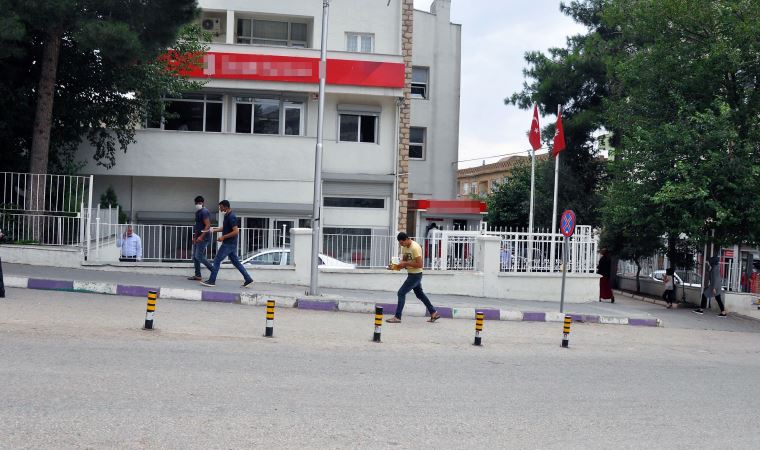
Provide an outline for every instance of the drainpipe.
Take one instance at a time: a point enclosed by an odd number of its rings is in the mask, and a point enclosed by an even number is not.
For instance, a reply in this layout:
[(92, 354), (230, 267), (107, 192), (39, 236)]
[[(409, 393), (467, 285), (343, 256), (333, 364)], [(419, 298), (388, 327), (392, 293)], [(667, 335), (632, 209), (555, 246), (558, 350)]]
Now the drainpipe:
[(394, 178), (392, 198), (393, 210), (389, 230), (389, 234), (394, 237), (397, 230), (399, 205), (398, 196), (398, 189), (399, 169), (398, 165), (399, 161), (400, 143), (400, 133), (399, 129), (400, 125), (400, 112), (403, 101), (403, 98), (396, 98), (395, 132), (394, 167), (393, 168)]

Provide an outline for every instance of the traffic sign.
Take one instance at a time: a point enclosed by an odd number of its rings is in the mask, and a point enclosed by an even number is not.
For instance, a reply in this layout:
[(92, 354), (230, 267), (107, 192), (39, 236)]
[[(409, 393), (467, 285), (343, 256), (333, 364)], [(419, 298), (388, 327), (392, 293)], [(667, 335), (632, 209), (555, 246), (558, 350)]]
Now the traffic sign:
[(569, 237), (573, 235), (575, 230), (576, 218), (574, 212), (571, 210), (565, 210), (561, 216), (560, 225), (560, 229), (562, 236)]

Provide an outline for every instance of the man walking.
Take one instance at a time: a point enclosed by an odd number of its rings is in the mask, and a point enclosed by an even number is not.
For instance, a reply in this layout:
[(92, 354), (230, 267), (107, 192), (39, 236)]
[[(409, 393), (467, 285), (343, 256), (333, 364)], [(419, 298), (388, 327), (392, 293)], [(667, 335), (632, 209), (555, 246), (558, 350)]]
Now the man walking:
[(132, 226), (128, 224), (126, 231), (121, 237), (117, 239), (116, 245), (121, 248), (121, 255), (119, 260), (123, 262), (129, 262), (142, 261), (142, 245), (140, 236), (133, 232)]
[(216, 278), (222, 262), (228, 257), (232, 263), (244, 277), (244, 283), (240, 286), (248, 287), (254, 282), (240, 261), (237, 254), (237, 246), (239, 230), (237, 223), (237, 218), (235, 214), (231, 209), (229, 201), (223, 199), (219, 204), (219, 210), (224, 216), (222, 229), (210, 227), (210, 233), (222, 231), (222, 235), (217, 240), (222, 243), (218, 248), (209, 279), (205, 281), (200, 281), (202, 285), (211, 287), (215, 286)]
[(195, 223), (193, 233), (192, 259), (194, 264), (194, 275), (187, 279), (201, 281), (201, 263), (210, 271), (214, 270), (212, 264), (206, 257), (206, 250), (211, 240), (210, 223), (210, 214), (207, 208), (205, 208), (205, 199), (201, 196), (195, 197)]
[(397, 293), (398, 297), (398, 301), (395, 315), (386, 321), (390, 323), (400, 323), (407, 293), (413, 290), (416, 296), (426, 307), (431, 316), (428, 322), (435, 322), (440, 316), (422, 289), (423, 259), (421, 246), (410, 238), (406, 233), (400, 232), (397, 236), (397, 240), (401, 246), (402, 254), (402, 258), (398, 265), (399, 269), (405, 268), (408, 274), (407, 278)]

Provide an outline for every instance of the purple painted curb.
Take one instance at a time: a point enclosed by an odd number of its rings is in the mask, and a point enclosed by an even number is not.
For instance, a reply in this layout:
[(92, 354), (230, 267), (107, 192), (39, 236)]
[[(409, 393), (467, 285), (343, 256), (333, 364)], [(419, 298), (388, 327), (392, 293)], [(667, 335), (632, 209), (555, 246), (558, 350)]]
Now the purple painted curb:
[(546, 316), (544, 312), (524, 312), (523, 315), (523, 321), (530, 321), (545, 322), (546, 320)]
[(73, 281), (59, 280), (39, 279), (35, 279), (29, 278), (27, 286), (29, 289), (52, 290), (73, 290)]
[[(437, 306), (436, 311), (440, 314), (441, 318), (453, 319), (453, 308), (445, 307), (438, 307)], [(429, 313), (426, 313), (426, 316), (429, 316)]]
[(123, 285), (117, 285), (117, 295), (129, 296), (142, 297), (147, 297), (149, 291), (156, 291), (159, 295), (160, 298), (160, 288), (148, 287), (143, 286)]
[(599, 323), (599, 317), (598, 315), (576, 314), (569, 314), (572, 318), (573, 322), (590, 323)]
[(476, 312), (482, 312), (484, 315), (484, 319), (487, 320), (500, 320), (500, 310), (496, 309), (495, 309), (474, 308)]
[(204, 290), (202, 292), (201, 300), (209, 302), (232, 303), (236, 303), (240, 301), (240, 297), (238, 293), (220, 292)]
[(657, 327), (658, 323), (657, 319), (643, 319), (629, 318), (628, 323), (629, 325), (634, 326), (638, 326)]
[(376, 303), (377, 306), (379, 306), (383, 307), (383, 314), (386, 315), (395, 315), (396, 311), (397, 304), (385, 303)]
[(332, 311), (336, 311), (338, 307), (338, 303), (334, 301), (317, 301), (301, 299), (297, 299), (297, 308), (300, 309), (309, 310)]

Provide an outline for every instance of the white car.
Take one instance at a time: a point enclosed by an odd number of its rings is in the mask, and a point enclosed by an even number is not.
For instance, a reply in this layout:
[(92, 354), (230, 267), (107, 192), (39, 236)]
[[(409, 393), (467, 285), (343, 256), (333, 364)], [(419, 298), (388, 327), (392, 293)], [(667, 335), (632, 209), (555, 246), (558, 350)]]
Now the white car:
[[(246, 266), (261, 265), (280, 265), (282, 266), (291, 264), (291, 254), (289, 248), (271, 249), (261, 250), (255, 254), (242, 260), (241, 263)], [(318, 257), (320, 261), (319, 268), (356, 269), (356, 264), (346, 263), (334, 258), (319, 253)]]
[[(701, 284), (697, 282), (697, 283), (691, 282), (693, 283), (684, 283), (678, 272), (684, 273), (681, 271), (675, 271), (676, 286), (685, 286), (701, 288)], [(653, 272), (650, 276), (653, 280), (661, 283), (665, 274), (666, 270), (658, 270)], [(692, 274), (692, 277), (699, 279), (699, 276)]]

